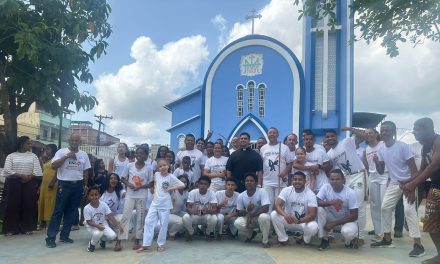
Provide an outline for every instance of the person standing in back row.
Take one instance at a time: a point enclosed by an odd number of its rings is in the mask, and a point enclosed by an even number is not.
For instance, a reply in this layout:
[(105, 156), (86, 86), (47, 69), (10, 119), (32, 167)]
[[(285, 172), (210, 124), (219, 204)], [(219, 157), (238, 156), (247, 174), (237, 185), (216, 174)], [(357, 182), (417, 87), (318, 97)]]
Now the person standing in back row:
[[(388, 247), (392, 246), (391, 229), (392, 213), (403, 192), (399, 185), (404, 184), (412, 180), (417, 174), (417, 170), (413, 154), (408, 145), (400, 141), (395, 141), (396, 131), (396, 125), (390, 121), (384, 121), (380, 128), (380, 135), (386, 146), (378, 150), (378, 155), (373, 158), (379, 174), (383, 174), (386, 166), (390, 180), (382, 203), (381, 212), (381, 220), (382, 224), (383, 240), (371, 244), (372, 248), (381, 247)], [(414, 240), (413, 250), (409, 254), (410, 257), (420, 257), (426, 254), (421, 242), (421, 236), (418, 224), (417, 212), (414, 202), (410, 203), (404, 198), (404, 212), (408, 225), (410, 237)], [(415, 194), (407, 193), (407, 197)]]
[(91, 167), (90, 161), (87, 154), (83, 151), (79, 150), (80, 140), (80, 136), (74, 133), (70, 135), (69, 143), (69, 147), (58, 150), (52, 160), (52, 168), (57, 169), (58, 189), (56, 200), (55, 208), (47, 230), (46, 247), (51, 248), (57, 247), (55, 241), (62, 218), (63, 218), (63, 228), (60, 234), (60, 242), (69, 243), (73, 243), (73, 240), (69, 237), (72, 225), (77, 214), (80, 201), (85, 189), (87, 189), (88, 178), (88, 174), (87, 170)]

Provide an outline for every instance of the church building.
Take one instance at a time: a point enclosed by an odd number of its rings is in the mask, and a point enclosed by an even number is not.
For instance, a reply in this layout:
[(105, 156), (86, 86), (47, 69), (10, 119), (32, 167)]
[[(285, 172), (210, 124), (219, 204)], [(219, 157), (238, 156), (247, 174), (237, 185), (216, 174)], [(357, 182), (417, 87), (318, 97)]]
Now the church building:
[(350, 1), (339, 0), (336, 7), (337, 22), (335, 27), (328, 25), (328, 17), (315, 22), (310, 18), (305, 18), (304, 27), (302, 63), (287, 46), (275, 39), (267, 36), (252, 34), (234, 41), (221, 50), (211, 63), (205, 75), (203, 84), (165, 106), (172, 114), (171, 127), (167, 130), (171, 135), (171, 147), (174, 151), (184, 146), (184, 135), (190, 133), (198, 137), (205, 137), (209, 131), (213, 131), (212, 141), (218, 138), (229, 140), (243, 132), (249, 132), (252, 141), (265, 136), (269, 127), (276, 127), (280, 132), (280, 140), (289, 133), (299, 134), (303, 129), (311, 128), (320, 139), (326, 129), (336, 129), (343, 138), (346, 132), (339, 132), (342, 126), (350, 126), (353, 109), (353, 44), (353, 22), (350, 16)]

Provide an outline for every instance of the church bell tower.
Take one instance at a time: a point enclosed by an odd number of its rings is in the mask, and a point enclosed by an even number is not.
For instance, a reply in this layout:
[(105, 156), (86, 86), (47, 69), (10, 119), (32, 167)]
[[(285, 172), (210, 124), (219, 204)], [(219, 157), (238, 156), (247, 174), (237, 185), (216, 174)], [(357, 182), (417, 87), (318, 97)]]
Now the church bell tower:
[(323, 6), (332, 4), (327, 0), (317, 1), (316, 8), (323, 18), (319, 20), (315, 20), (310, 17), (306, 17), (304, 23), (304, 45), (303, 64), (305, 75), (305, 93), (304, 97), (305, 111), (310, 113), (304, 121), (304, 127), (312, 129), (317, 136), (322, 136), (326, 129), (335, 129), (342, 136), (346, 134), (339, 130), (344, 126), (350, 126), (353, 112), (353, 41), (354, 37), (353, 22), (351, 15), (351, 7), (352, 1), (348, 0), (335, 0), (335, 5), (333, 8), (335, 15), (335, 24), (328, 23), (331, 19), (330, 15), (323, 15)]

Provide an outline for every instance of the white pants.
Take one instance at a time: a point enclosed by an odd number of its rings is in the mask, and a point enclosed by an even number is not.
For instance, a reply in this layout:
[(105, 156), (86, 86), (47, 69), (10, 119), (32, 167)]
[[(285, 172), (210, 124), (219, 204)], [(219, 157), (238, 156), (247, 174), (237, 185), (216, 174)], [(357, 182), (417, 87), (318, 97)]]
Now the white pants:
[(194, 235), (194, 225), (206, 225), (206, 234), (209, 234), (214, 232), (217, 224), (217, 217), (218, 216), (209, 214), (205, 215), (191, 215), (187, 213), (182, 217), (183, 224), (187, 230), (190, 235)]
[(165, 244), (167, 235), (169, 215), (170, 215), (170, 209), (158, 209), (154, 207), (150, 207), (147, 215), (145, 221), (143, 239), (143, 246), (151, 246), (154, 235), (155, 228), (159, 221), (160, 226), (159, 233), (157, 238), (157, 242), (158, 246), (162, 246)]
[[(381, 215), (381, 207), (385, 194), (387, 186), (387, 182), (380, 182), (374, 181), (376, 182), (370, 182), (369, 190), (370, 200), (370, 208), (371, 216), (375, 234), (382, 234)], [(370, 178), (371, 180), (371, 176), (370, 174)]]
[[(390, 233), (391, 229), (393, 216), (393, 212), (399, 200), (403, 193), (398, 184), (399, 183), (390, 183), (388, 186), (382, 204), (381, 211), (382, 233)], [(412, 238), (420, 238), (420, 232), (418, 224), (418, 218), (416, 208), (416, 203), (410, 204), (407, 201), (404, 197), (403, 201), (404, 209), (404, 214), (408, 225), (409, 231), (409, 236)]]
[(312, 237), (318, 233), (318, 223), (315, 221), (311, 221), (307, 223), (295, 224), (288, 224), (284, 217), (276, 212), (277, 211), (272, 211), (271, 216), (272, 223), (278, 237), (278, 242), (285, 242), (289, 239), (286, 233), (286, 230), (293, 231), (298, 231), (303, 232), (303, 238), (305, 243), (309, 243)]
[(178, 233), (184, 229), (184, 227), (182, 219), (183, 218), (178, 215), (172, 214), (170, 214), (169, 217), (168, 227), (170, 236), (174, 236)]
[(230, 219), (225, 223), (224, 221), (225, 215), (221, 214), (217, 214), (218, 221), (217, 226), (218, 233), (221, 235), (223, 233), (223, 229), (224, 225), (227, 225), (229, 228), (232, 234), (234, 234), (238, 231), (237, 230), (235, 226), (234, 223), (236, 219), (236, 217), (234, 217)]
[[(115, 214), (113, 215), (115, 219), (119, 222), (121, 222), (122, 216), (122, 214)], [(111, 229), (117, 233), (118, 231), (118, 227), (113, 225), (110, 221), (109, 224), (109, 225)], [(124, 230), (124, 232), (128, 232), (128, 230)]]
[(92, 227), (88, 225), (86, 225), (86, 227), (87, 231), (91, 234), (91, 238), (90, 243), (95, 246), (97, 246), (100, 240), (106, 240), (110, 241), (116, 239), (117, 235), (116, 234), (109, 226), (105, 226), (104, 230), (102, 230), (102, 231), (95, 227)]
[[(321, 207), (318, 207), (318, 219), (319, 233), (318, 231), (319, 238), (326, 238), (328, 237), (328, 233), (329, 232), (325, 231), (324, 227), (328, 221), (332, 222), (336, 220), (331, 214), (327, 213), (327, 210)], [(349, 222), (342, 225), (341, 226), (341, 233), (344, 238), (346, 244), (350, 243), (354, 238), (358, 236), (358, 226), (356, 222)]]
[(220, 181), (216, 182), (212, 182), (209, 189), (210, 189), (215, 192), (223, 190), (225, 190), (226, 185), (225, 182), (226, 181)]
[(346, 185), (348, 186), (357, 192), (358, 204), (358, 216), (359, 238), (363, 239), (365, 234), (364, 230), (366, 225), (366, 204), (365, 200), (366, 188), (366, 183), (365, 181), (366, 177), (366, 173), (367, 172), (363, 171), (361, 172), (346, 176)]
[(143, 235), (143, 230), (145, 218), (145, 199), (141, 198), (136, 198), (126, 197), (125, 202), (124, 209), (121, 221), (121, 223), (124, 229), (124, 232), (117, 235), (120, 240), (127, 240), (130, 226), (131, 218), (134, 207), (136, 210), (136, 226), (135, 239), (142, 239)]
[(272, 186), (268, 186), (264, 185), (263, 187), (266, 191), (268, 195), (270, 203), (269, 210), (269, 214), (273, 209), (273, 207), (276, 199), (279, 195), (281, 191), (285, 186), (282, 185), (280, 188)]
[(234, 224), (237, 229), (239, 233), (244, 233), (248, 239), (251, 237), (254, 230), (254, 229), (259, 228), (263, 235), (262, 242), (266, 244), (267, 242), (268, 244), (270, 225), (270, 218), (269, 214), (265, 213), (263, 213), (258, 216), (258, 218), (253, 218), (249, 228), (246, 227), (247, 219), (247, 217), (238, 217), (234, 223)]

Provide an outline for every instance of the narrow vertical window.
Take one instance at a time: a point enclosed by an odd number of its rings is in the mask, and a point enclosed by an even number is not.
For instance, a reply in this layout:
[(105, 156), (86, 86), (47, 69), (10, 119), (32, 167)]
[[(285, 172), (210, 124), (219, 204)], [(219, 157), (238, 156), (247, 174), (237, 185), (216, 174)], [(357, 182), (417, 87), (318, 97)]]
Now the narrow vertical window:
[(244, 108), (243, 101), (243, 92), (244, 88), (243, 85), (238, 85), (236, 91), (237, 89), (237, 115), (238, 117), (242, 117), (243, 115), (243, 106)]
[(255, 83), (251, 81), (247, 83), (248, 95), (248, 112), (253, 112), (254, 108), (255, 94), (254, 96), (255, 87)]
[(265, 91), (266, 87), (265, 84), (259, 84), (258, 88), (259, 108), (259, 117), (264, 117), (265, 113)]

